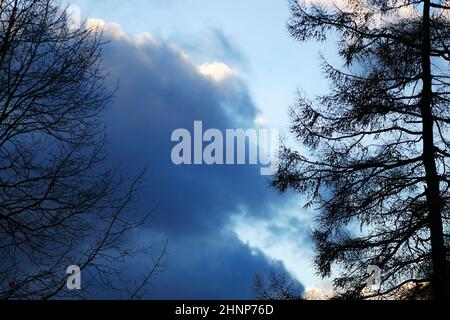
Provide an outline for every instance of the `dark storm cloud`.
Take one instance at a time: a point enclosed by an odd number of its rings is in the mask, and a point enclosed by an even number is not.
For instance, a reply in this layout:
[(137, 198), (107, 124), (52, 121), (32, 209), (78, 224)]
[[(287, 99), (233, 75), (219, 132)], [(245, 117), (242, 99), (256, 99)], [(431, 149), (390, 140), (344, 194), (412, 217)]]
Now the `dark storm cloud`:
[(247, 128), (252, 126), (258, 111), (242, 82), (232, 75), (219, 82), (200, 73), (197, 67), (177, 48), (163, 41), (155, 41), (149, 35), (131, 39), (117, 27), (106, 26), (105, 36), (111, 40), (104, 50), (105, 65), (110, 73), (111, 85), (120, 78), (119, 90), (116, 99), (106, 115), (111, 145), (111, 159), (123, 161), (130, 172), (136, 173), (143, 167), (150, 167), (144, 185), (148, 187), (141, 196), (138, 206), (143, 212), (149, 208), (157, 208), (150, 222), (151, 233), (143, 229), (135, 232), (135, 238), (138, 243), (152, 242), (152, 232), (169, 240), (169, 269), (157, 280), (151, 298), (252, 298), (251, 287), (255, 273), (265, 273), (271, 268), (269, 261), (260, 254), (256, 254), (238, 240), (235, 234), (227, 228), (231, 216), (244, 211), (253, 216), (270, 216), (270, 208), (284, 200), (267, 187), (267, 178), (260, 176), (259, 166), (175, 166), (171, 160), (171, 151), (175, 143), (171, 143), (171, 134), (175, 129), (186, 128), (193, 132), (193, 121), (202, 120), (206, 129)]
[(254, 292), (252, 292), (253, 281), (256, 274), (269, 274), (274, 266), (273, 262), (269, 262), (262, 254), (251, 250), (248, 246), (244, 245), (231, 234), (222, 234), (215, 239), (207, 238), (186, 238), (182, 241), (178, 241), (174, 248), (169, 251), (170, 264), (177, 266), (162, 273), (155, 282), (156, 286), (150, 297), (161, 299), (183, 299), (187, 297), (191, 299), (245, 299), (254, 298)]

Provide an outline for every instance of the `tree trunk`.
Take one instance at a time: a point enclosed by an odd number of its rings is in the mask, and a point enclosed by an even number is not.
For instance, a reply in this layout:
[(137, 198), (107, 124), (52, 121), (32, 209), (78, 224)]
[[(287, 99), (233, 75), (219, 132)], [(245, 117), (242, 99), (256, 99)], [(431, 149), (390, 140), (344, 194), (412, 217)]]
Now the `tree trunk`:
[(433, 267), (432, 282), (431, 280), (433, 299), (438, 300), (445, 300), (450, 299), (447, 287), (446, 264), (446, 253), (443, 234), (442, 209), (442, 198), (440, 192), (440, 184), (435, 159), (435, 150), (433, 132), (434, 128), (432, 109), (433, 100), (432, 95), (431, 49), (430, 0), (424, 0), (423, 8), (422, 49), (423, 92), (422, 93), (421, 112), (423, 120), (423, 160), (426, 173), (427, 193), (426, 192), (429, 217), (429, 226), (431, 238), (431, 254)]

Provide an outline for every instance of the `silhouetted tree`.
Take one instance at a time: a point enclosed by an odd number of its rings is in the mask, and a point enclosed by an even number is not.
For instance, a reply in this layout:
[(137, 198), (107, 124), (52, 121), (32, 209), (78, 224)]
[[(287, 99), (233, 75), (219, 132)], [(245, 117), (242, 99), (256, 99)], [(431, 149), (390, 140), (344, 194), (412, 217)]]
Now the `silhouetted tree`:
[(258, 300), (275, 300), (273, 301), (282, 300), (303, 300), (303, 287), (295, 280), (285, 271), (272, 270), (267, 278), (261, 275), (257, 275), (254, 282), (253, 290)]
[[(289, 23), (289, 29), (293, 37), (301, 42), (311, 39), (325, 41), (330, 35), (339, 39), (339, 54), (345, 63), (338, 69), (324, 61), (323, 68), (331, 83), (330, 93), (317, 98), (313, 103), (300, 95), (297, 106), (292, 108), (292, 131), (307, 148), (302, 153), (286, 146), (282, 148), (281, 167), (272, 185), (282, 191), (289, 189), (308, 196), (309, 205), (318, 208), (317, 225), (314, 238), (317, 249), (316, 265), (322, 277), (330, 276), (335, 265), (339, 273), (334, 282), (339, 295), (346, 298), (399, 297), (399, 292), (431, 284), (434, 299), (450, 299), (448, 266), (449, 212), (450, 183), (449, 170), (450, 143), (448, 135), (450, 120), (449, 96), (450, 26), (450, 7), (447, 2), (424, 0), (380, 0), (312, 1), (291, 1), (292, 17)], [(368, 265), (377, 265), (382, 269), (380, 290), (371, 293), (366, 287)]]
[[(111, 96), (104, 83), (106, 74), (101, 65), (101, 49), (103, 44), (100, 31), (83, 25), (77, 29), (70, 25), (66, 10), (53, 0), (1, 0), (0, 5), (0, 299), (45, 299), (83, 294), (87, 294), (91, 280), (111, 288), (126, 290), (135, 298), (144, 290), (144, 283), (118, 285), (120, 270), (118, 263), (129, 257), (143, 252), (144, 248), (129, 248), (125, 243), (128, 232), (145, 221), (147, 213), (132, 214), (130, 206), (139, 187), (142, 175), (131, 181), (115, 167), (106, 169), (105, 136), (101, 115)], [(67, 292), (66, 287), (66, 267), (77, 264), (82, 270), (83, 290), (79, 292)], [(155, 274), (165, 265), (162, 255), (148, 274)], [(148, 284), (149, 278), (144, 276), (143, 281)]]

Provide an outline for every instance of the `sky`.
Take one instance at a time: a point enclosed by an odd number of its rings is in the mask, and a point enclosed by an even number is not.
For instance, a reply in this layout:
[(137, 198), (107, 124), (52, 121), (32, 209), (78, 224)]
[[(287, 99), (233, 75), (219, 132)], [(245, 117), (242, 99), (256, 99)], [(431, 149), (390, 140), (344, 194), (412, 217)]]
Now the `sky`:
[[(153, 299), (254, 299), (252, 285), (256, 274), (268, 275), (273, 268), (284, 268), (307, 290), (312, 288), (327, 289), (329, 283), (316, 277), (312, 262), (313, 248), (310, 237), (313, 213), (303, 208), (301, 196), (289, 194), (281, 195), (268, 187), (268, 178), (260, 175), (259, 168), (250, 165), (232, 166), (174, 166), (170, 157), (172, 148), (171, 133), (178, 128), (192, 129), (194, 121), (201, 120), (209, 129), (250, 128), (262, 125), (288, 133), (288, 109), (295, 101), (297, 89), (311, 97), (324, 92), (328, 86), (320, 71), (319, 53), (331, 56), (333, 47), (312, 43), (299, 43), (290, 38), (286, 25), (289, 15), (288, 2), (281, 0), (227, 0), (131, 0), (125, 3), (117, 0), (72, 0), (71, 4), (78, 6), (91, 25), (101, 26), (108, 41), (103, 50), (104, 65), (109, 74), (108, 81), (111, 88), (119, 82), (119, 90), (105, 117), (109, 135), (109, 149), (111, 162), (124, 162), (131, 173), (136, 173), (145, 167), (149, 167), (144, 183), (146, 188), (137, 201), (136, 210), (154, 208), (152, 217), (146, 226), (132, 232), (132, 241), (144, 245), (154, 242), (156, 251), (168, 239), (168, 269), (153, 280), (153, 286), (144, 298)], [(149, 260), (134, 260), (127, 268), (131, 277), (148, 267)]]

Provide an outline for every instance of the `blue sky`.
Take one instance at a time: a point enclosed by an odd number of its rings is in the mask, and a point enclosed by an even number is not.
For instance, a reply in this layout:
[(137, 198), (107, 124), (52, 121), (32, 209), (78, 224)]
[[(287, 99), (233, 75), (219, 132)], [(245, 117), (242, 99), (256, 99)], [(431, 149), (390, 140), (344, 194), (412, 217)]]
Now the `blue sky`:
[[(289, 15), (287, 1), (273, 0), (218, 1), (206, 0), (133, 0), (126, 2), (115, 0), (72, 0), (72, 4), (79, 6), (84, 17), (100, 19), (109, 43), (104, 50), (104, 63), (110, 74), (110, 84), (120, 83), (116, 99), (107, 113), (106, 118), (110, 139), (111, 160), (125, 162), (132, 173), (147, 165), (150, 169), (144, 184), (148, 187), (137, 203), (137, 210), (156, 209), (149, 225), (135, 231), (132, 240), (139, 244), (169, 240), (168, 270), (155, 279), (153, 289), (145, 298), (164, 299), (250, 299), (254, 297), (251, 288), (255, 273), (266, 274), (281, 263), (305, 288), (328, 286), (316, 277), (312, 265), (312, 246), (309, 236), (312, 215), (301, 207), (301, 196), (281, 195), (267, 187), (267, 178), (259, 176), (259, 169), (251, 166), (217, 167), (195, 166), (174, 166), (170, 160), (171, 143), (169, 134), (177, 128), (191, 128), (194, 120), (201, 120), (210, 128), (249, 128), (262, 121), (272, 128), (281, 128), (285, 133), (289, 123), (287, 114), (298, 88), (310, 96), (321, 93), (328, 87), (320, 72), (319, 51), (328, 56), (333, 48), (313, 43), (300, 44), (290, 38), (286, 26)], [(130, 276), (145, 268), (147, 261), (133, 261), (129, 268)]]

